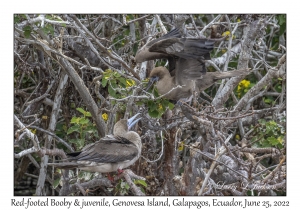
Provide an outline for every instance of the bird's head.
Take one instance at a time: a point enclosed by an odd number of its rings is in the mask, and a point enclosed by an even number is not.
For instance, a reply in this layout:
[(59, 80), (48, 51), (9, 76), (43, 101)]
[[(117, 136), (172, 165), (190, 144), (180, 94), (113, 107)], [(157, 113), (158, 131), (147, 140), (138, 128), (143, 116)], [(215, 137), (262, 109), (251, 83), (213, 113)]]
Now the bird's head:
[(150, 73), (149, 78), (150, 78), (146, 88), (145, 91), (148, 91), (154, 83), (164, 78), (165, 77), (171, 77), (171, 76), (168, 69), (164, 67), (160, 66), (161, 67), (157, 67), (153, 69), (152, 70)]
[(120, 137), (122, 133), (125, 133), (131, 130), (132, 128), (141, 118), (136, 119), (139, 114), (140, 116), (140, 113), (137, 114), (127, 120), (126, 119), (122, 119), (117, 122), (114, 127), (114, 135), (120, 135)]

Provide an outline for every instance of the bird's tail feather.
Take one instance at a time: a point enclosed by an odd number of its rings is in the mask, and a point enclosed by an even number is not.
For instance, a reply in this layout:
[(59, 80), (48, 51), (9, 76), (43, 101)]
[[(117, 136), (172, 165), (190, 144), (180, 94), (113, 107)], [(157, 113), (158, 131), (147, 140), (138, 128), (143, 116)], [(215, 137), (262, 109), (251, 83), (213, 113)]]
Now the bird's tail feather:
[(214, 79), (216, 80), (228, 78), (233, 77), (244, 75), (250, 74), (249, 73), (249, 71), (247, 70), (233, 70), (235, 71), (219, 72), (215, 72), (215, 76), (214, 74), (215, 78)]
[(74, 162), (64, 162), (62, 163), (48, 163), (48, 166), (52, 166), (63, 169), (70, 169), (80, 167), (84, 165), (82, 164), (81, 164)]

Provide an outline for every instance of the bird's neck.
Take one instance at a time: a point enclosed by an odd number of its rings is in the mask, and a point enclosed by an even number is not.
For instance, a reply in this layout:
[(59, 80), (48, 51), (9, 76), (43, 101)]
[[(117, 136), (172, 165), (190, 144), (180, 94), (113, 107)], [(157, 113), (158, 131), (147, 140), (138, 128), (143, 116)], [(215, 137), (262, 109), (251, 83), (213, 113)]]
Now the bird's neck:
[(114, 131), (114, 135), (117, 136), (123, 137), (126, 138), (124, 136), (128, 131), (124, 129), (120, 128), (119, 128), (115, 130)]
[(142, 145), (140, 136), (135, 132), (133, 131), (129, 131), (125, 133), (122, 137), (123, 137), (130, 141), (137, 146), (137, 147), (139, 151), (140, 154)]
[(159, 94), (163, 95), (164, 94), (166, 93), (176, 86), (175, 81), (175, 77), (173, 77), (170, 75), (166, 76), (166, 74), (162, 79), (157, 82), (156, 86), (158, 90)]
[(157, 83), (157, 84), (160, 83), (160, 85), (164, 85), (163, 86), (167, 84), (169, 86), (175, 84), (175, 77), (170, 75), (169, 71), (168, 73), (164, 74), (164, 75)]

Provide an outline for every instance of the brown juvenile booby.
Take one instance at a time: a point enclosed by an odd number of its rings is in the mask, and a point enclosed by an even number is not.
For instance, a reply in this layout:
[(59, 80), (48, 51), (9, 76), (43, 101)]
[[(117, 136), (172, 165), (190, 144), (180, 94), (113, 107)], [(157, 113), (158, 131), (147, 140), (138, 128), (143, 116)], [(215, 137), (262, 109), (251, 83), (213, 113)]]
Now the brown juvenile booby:
[(108, 135), (102, 138), (98, 141), (94, 143), (90, 144), (86, 146), (80, 151), (67, 154), (68, 157), (67, 162), (57, 163), (50, 163), (47, 165), (53, 165), (59, 168), (65, 169), (78, 168), (86, 171), (95, 172), (105, 173), (118, 171), (126, 168), (131, 165), (140, 157), (142, 145), (140, 136), (135, 132), (129, 130), (142, 118), (135, 119), (139, 114), (139, 113), (134, 116), (128, 120), (122, 119), (117, 122), (114, 127), (114, 135)]
[(191, 78), (197, 75), (198, 77), (206, 73), (205, 60), (210, 60), (210, 53), (213, 49), (215, 42), (221, 39), (217, 40), (202, 38), (180, 38), (181, 36), (179, 29), (175, 28), (168, 33), (163, 36), (148, 43), (141, 48), (137, 53), (135, 59), (139, 63), (145, 61), (164, 58), (168, 59), (169, 65), (169, 70), (171, 71), (175, 69), (175, 75), (179, 75), (181, 76), (184, 71), (184, 77), (192, 76)]
[[(190, 38), (179, 38), (181, 37), (179, 29), (175, 28), (165, 35), (148, 43), (138, 51), (135, 58), (137, 62), (141, 62), (156, 59), (167, 58), (169, 63), (169, 71), (164, 67), (157, 67), (152, 70), (151, 71), (149, 76), (150, 80), (146, 89), (149, 89), (152, 84), (156, 82), (157, 89), (160, 94), (166, 94), (165, 98), (174, 100), (178, 100), (182, 98), (189, 98), (194, 90), (199, 92), (204, 90), (214, 84), (217, 80), (237, 76), (248, 74), (250, 72), (243, 70), (239, 70), (224, 72), (207, 72), (205, 65), (205, 60), (210, 60), (210, 53), (213, 49), (215, 42), (223, 39)], [(178, 84), (181, 88), (177, 88)]]
[(171, 75), (167, 68), (163, 67), (156, 67), (151, 71), (149, 76), (150, 80), (146, 89), (147, 91), (156, 81), (156, 86), (159, 94), (164, 96), (164, 98), (177, 101), (184, 98), (189, 98), (193, 95), (193, 90), (200, 92), (208, 88), (212, 85), (218, 80), (232, 77), (244, 75), (248, 74), (248, 72), (244, 70), (237, 70), (225, 72), (208, 72), (200, 78), (195, 80), (185, 79), (178, 80), (176, 76), (171, 76)]

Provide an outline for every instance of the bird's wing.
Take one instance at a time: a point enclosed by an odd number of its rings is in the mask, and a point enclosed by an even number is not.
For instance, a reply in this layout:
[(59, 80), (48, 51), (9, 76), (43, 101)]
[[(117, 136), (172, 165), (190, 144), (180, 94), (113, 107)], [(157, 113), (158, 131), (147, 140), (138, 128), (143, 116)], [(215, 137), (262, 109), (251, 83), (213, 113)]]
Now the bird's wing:
[(63, 162), (59, 163), (50, 163), (46, 164), (49, 166), (53, 166), (64, 169), (70, 169), (74, 168), (81, 167), (85, 166), (85, 164), (74, 162)]
[(184, 51), (183, 53), (186, 59), (191, 59), (191, 58), (199, 60), (199, 59), (208, 60), (210, 59), (210, 55), (209, 53), (213, 50), (214, 46), (215, 40), (195, 38), (188, 38), (184, 40)]
[(206, 72), (205, 61), (210, 59), (210, 53), (213, 49), (215, 41), (214, 40), (194, 38), (170, 38), (164, 39), (159, 41), (155, 43), (149, 48), (149, 52), (170, 54), (168, 55), (173, 56), (176, 58), (174, 62), (176, 62), (175, 66), (176, 84), (185, 85), (183, 79), (187, 79), (192, 80), (201, 79)]
[(206, 73), (206, 69), (205, 64), (204, 62), (193, 59), (188, 59), (180, 58), (176, 61), (175, 76), (175, 80), (176, 84), (183, 85), (184, 85), (191, 82), (190, 80), (194, 80), (201, 79)]
[(100, 163), (113, 163), (127, 161), (133, 159), (138, 153), (138, 148), (130, 141), (128, 139), (116, 136), (107, 136), (94, 143), (87, 146), (80, 152), (70, 153), (68, 154), (69, 158), (68, 159), (72, 161), (90, 161)]
[(158, 42), (159, 41), (171, 38), (180, 38), (181, 36), (178, 28), (176, 28), (172, 30), (166, 34), (158, 38), (153, 40), (148, 43), (147, 42), (147, 46), (149, 46), (149, 47)]
[(164, 39), (157, 41), (150, 46), (149, 47), (149, 52), (163, 53), (187, 59), (206, 60), (210, 60), (210, 54), (209, 54), (213, 49), (215, 41), (215, 40), (206, 39), (194, 38), (177, 38), (174, 37), (170, 38)]
[(184, 48), (184, 43), (180, 41), (182, 40), (179, 38), (173, 38), (175, 37), (164, 39), (157, 41), (150, 46), (149, 47), (149, 52), (157, 52), (166, 54), (174, 56), (176, 56), (176, 54), (182, 52)]
[(159, 59), (165, 58), (169, 60), (169, 67), (170, 65), (173, 70), (175, 68), (171, 66), (173, 65), (172, 55), (170, 55), (164, 52), (159, 52), (161, 53), (155, 52), (150, 52), (149, 49), (152, 45), (162, 40), (168, 39), (170, 38), (174, 38), (178, 37), (179, 39), (180, 35), (179, 30), (176, 28), (175, 28), (168, 33), (161, 37), (153, 40), (149, 42), (140, 49), (137, 53), (135, 57), (136, 62), (141, 62), (150, 60)]

